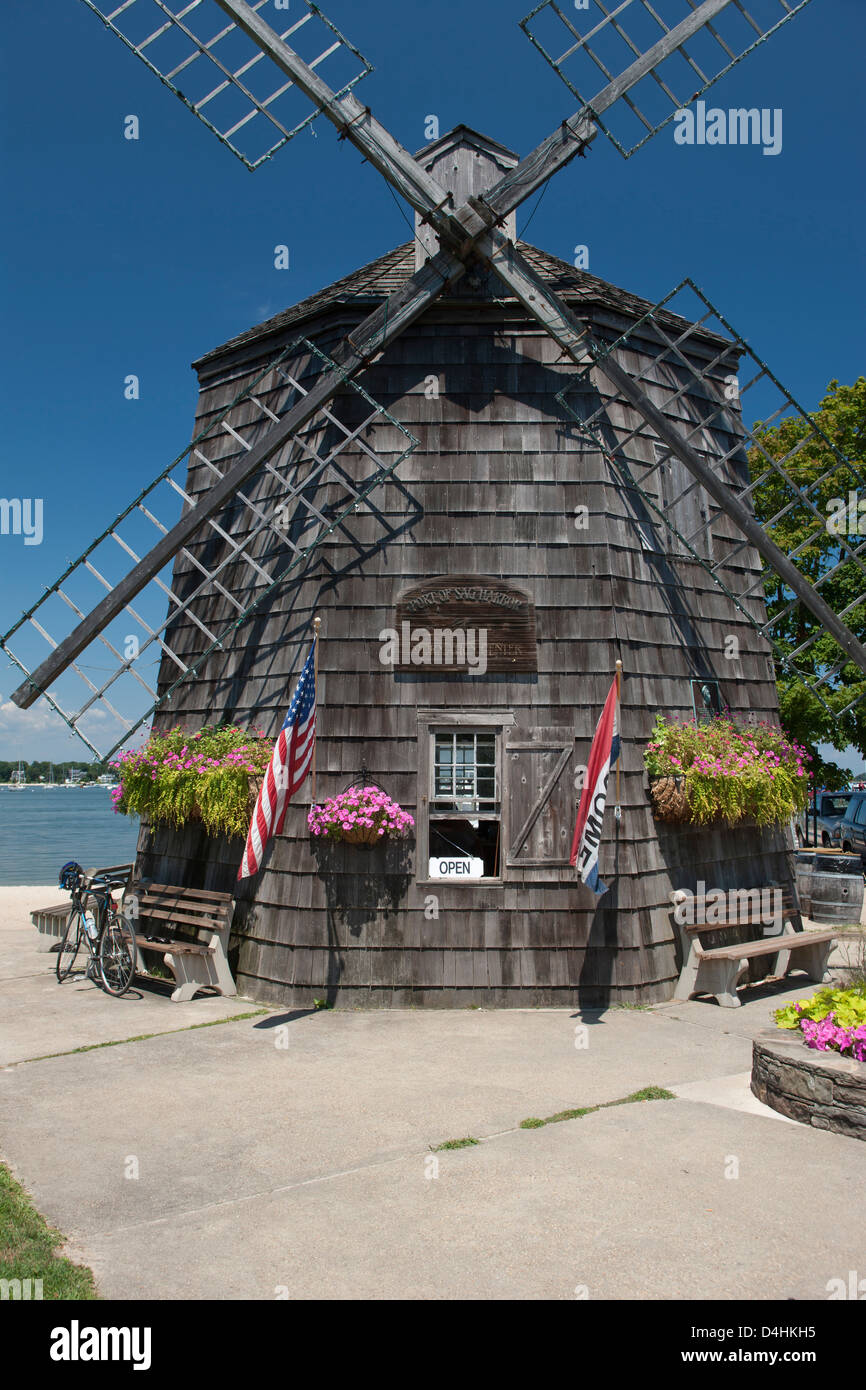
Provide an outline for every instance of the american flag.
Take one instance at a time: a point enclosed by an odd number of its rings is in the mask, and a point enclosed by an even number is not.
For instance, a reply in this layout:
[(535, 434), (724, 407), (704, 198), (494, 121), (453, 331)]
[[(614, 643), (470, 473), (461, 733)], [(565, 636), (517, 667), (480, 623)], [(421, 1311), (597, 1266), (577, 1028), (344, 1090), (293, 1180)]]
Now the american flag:
[(316, 645), (315, 641), (293, 695), (288, 712), (277, 739), (271, 760), (256, 802), (238, 880), (256, 874), (261, 865), (266, 844), (272, 835), (281, 833), (288, 802), (304, 781), (311, 765), (315, 744), (316, 701), (315, 678), (315, 655)]

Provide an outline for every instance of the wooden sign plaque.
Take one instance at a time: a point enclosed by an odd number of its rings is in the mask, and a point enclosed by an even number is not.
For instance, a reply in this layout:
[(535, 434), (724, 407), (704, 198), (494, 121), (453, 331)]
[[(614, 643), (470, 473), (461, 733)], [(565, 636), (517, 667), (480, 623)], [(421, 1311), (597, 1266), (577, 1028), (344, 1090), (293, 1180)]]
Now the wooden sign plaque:
[[(474, 575), (461, 575), (430, 578), (402, 593), (395, 611), (399, 655), (394, 670), (420, 672), (430, 666), (431, 672), (460, 673), (477, 676), (489, 673), (537, 672), (536, 630), (534, 604), (527, 593), (500, 579)], [(470, 653), (470, 659), (461, 659), (464, 649)]]

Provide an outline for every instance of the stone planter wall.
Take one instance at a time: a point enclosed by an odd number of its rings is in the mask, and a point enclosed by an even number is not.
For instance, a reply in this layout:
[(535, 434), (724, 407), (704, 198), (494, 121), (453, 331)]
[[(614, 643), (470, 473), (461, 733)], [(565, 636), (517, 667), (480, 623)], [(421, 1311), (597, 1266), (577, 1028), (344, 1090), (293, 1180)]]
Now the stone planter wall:
[(754, 1040), (751, 1088), (759, 1100), (788, 1117), (815, 1127), (866, 1140), (866, 1064), (831, 1052), (821, 1052), (807, 1048), (799, 1031), (766, 1030)]

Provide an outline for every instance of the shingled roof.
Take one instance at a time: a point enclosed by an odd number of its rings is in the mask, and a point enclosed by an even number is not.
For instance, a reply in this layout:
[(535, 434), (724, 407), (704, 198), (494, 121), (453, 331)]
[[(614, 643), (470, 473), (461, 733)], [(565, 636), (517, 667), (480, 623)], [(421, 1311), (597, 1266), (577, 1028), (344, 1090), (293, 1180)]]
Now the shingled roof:
[[(192, 364), (196, 370), (224, 355), (314, 317), (326, 309), (346, 305), (355, 305), (371, 310), (406, 282), (415, 271), (413, 242), (407, 242), (296, 304), (215, 348)], [(640, 318), (652, 307), (652, 303), (574, 267), (567, 262), (520, 240), (517, 245), (531, 267), (571, 306), (601, 306), (632, 318)], [(678, 323), (684, 323), (677, 316), (665, 316)], [(513, 297), (504, 295), (501, 302), (507, 302)]]

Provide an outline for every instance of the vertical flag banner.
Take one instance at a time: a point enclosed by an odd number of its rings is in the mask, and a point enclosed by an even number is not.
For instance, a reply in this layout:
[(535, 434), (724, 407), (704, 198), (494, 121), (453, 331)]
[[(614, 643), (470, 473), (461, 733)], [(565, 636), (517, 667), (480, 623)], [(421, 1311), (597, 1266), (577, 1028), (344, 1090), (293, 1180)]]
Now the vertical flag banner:
[(313, 763), (316, 731), (316, 656), (318, 641), (316, 637), (292, 697), (289, 709), (275, 745), (272, 757), (257, 799), (238, 876), (239, 880), (255, 874), (261, 865), (266, 844), (273, 835), (281, 833), (288, 803), (305, 779)]
[(611, 767), (619, 760), (620, 751), (618, 679), (615, 678), (608, 695), (594, 735), (588, 766), (580, 801), (570, 857), (571, 864), (577, 867), (582, 881), (599, 897), (607, 891), (608, 886), (599, 879), (598, 862), (602, 825), (607, 795), (607, 784)]

